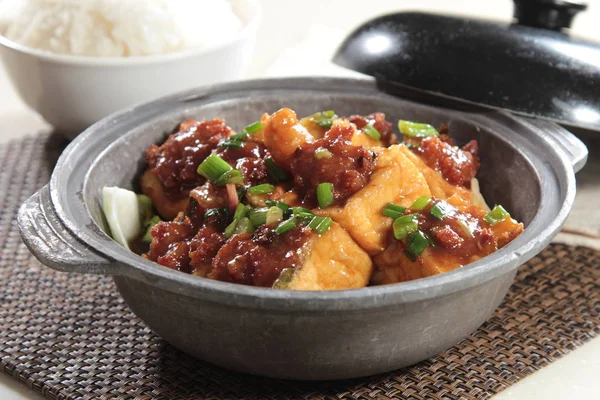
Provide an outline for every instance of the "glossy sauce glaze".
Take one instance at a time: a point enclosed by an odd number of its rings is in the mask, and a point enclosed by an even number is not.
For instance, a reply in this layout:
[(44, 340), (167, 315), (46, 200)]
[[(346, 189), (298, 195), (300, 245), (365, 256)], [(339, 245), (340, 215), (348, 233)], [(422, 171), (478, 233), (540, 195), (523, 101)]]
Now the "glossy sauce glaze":
[(205, 179), (197, 173), (197, 169), (200, 164), (216, 147), (219, 141), (231, 135), (232, 131), (221, 118), (199, 122), (191, 120), (187, 120), (181, 123), (175, 133), (171, 134), (162, 145), (151, 145), (146, 152), (146, 159), (148, 168), (160, 181), (165, 193), (172, 198), (179, 198), (187, 195), (190, 190), (203, 183)]
[(309, 242), (311, 235), (310, 229), (303, 227), (297, 227), (283, 235), (277, 235), (272, 227), (262, 225), (253, 233), (245, 233), (233, 236), (219, 251), (213, 262), (213, 267), (207, 277), (213, 279), (224, 281), (271, 288), (284, 269), (301, 267), (306, 255), (305, 245)]
[(451, 138), (447, 135), (442, 135), (439, 137), (428, 137), (421, 140), (419, 145), (414, 147), (414, 151), (432, 168), (441, 173), (448, 182), (454, 185), (470, 187), (471, 180), (475, 177), (480, 166), (480, 161), (478, 155), (478, 146), (477, 142), (473, 140), (462, 147), (455, 146)]
[[(342, 204), (346, 199), (364, 187), (367, 183), (375, 165), (376, 153), (361, 146), (352, 146), (351, 139), (354, 134), (354, 129), (349, 126), (334, 125), (323, 138), (299, 147), (293, 155), (290, 165), (291, 172), (294, 177), (295, 190), (300, 196), (305, 206), (311, 208), (317, 206), (316, 195), (316, 187), (323, 182), (329, 182), (333, 184), (334, 205)], [(326, 151), (328, 156), (320, 158), (315, 157), (317, 151)]]
[[(419, 228), (429, 236), (435, 245), (430, 248), (432, 252), (440, 254), (450, 254), (460, 259), (460, 265), (465, 265), (476, 254), (484, 256), (490, 254), (498, 249), (498, 243), (490, 226), (483, 219), (485, 213), (479, 207), (469, 206), (462, 211), (446, 202), (432, 198), (432, 202), (422, 210), (417, 211)], [(444, 203), (447, 213), (442, 220), (436, 218), (430, 213), (435, 204)], [(408, 214), (413, 212), (407, 209)]]
[[(371, 278), (373, 262), (380, 267), (404, 268), (411, 264), (406, 255), (407, 242), (395, 239), (390, 228), (393, 220), (381, 216), (381, 206), (366, 213), (354, 208), (364, 192), (386, 197), (392, 203), (400, 193), (411, 196), (432, 195), (423, 176), (405, 176), (407, 189), (389, 189), (384, 178), (396, 170), (395, 157), (401, 157), (407, 167), (413, 163), (402, 155), (391, 125), (380, 112), (365, 116), (331, 117), (334, 112), (324, 112), (299, 120), (291, 109), (282, 109), (272, 114), (263, 116), (251, 133), (237, 134), (220, 119), (200, 122), (186, 120), (163, 144), (150, 146), (147, 151), (147, 169), (141, 181), (142, 190), (155, 202), (156, 209), (167, 218), (150, 229), (151, 241), (149, 248), (135, 247), (148, 259), (169, 268), (215, 280), (271, 288), (286, 273), (286, 282), (297, 288), (322, 288), (342, 288), (350, 270), (358, 274), (352, 285), (365, 285)], [(463, 197), (458, 205), (431, 197), (429, 204), (421, 210), (406, 209), (404, 215), (417, 214), (418, 230), (428, 238), (430, 245), (415, 263), (447, 264), (447, 269), (459, 267), (493, 252), (519, 235), (523, 227), (511, 219), (492, 226), (483, 220), (487, 212)], [(443, 135), (405, 140), (407, 147), (422, 160), (423, 168), (431, 168), (440, 181), (457, 187), (456, 193), (465, 194), (480, 165), (477, 142), (471, 141), (461, 148), (442, 130)], [(207, 159), (218, 157), (225, 167), (241, 176), (235, 183), (219, 183), (217, 179), (198, 172)], [(331, 185), (331, 202), (321, 210), (317, 189), (323, 182)], [(378, 255), (373, 252), (367, 238), (378, 238), (390, 238), (387, 248)], [(447, 213), (440, 219), (431, 215), (431, 208), (443, 201)], [(361, 238), (361, 230), (352, 228), (355, 224), (362, 229), (376, 229), (370, 234)], [(408, 272), (399, 274), (412, 280), (424, 274)], [(368, 198), (360, 202), (365, 209), (372, 207)], [(369, 221), (360, 219), (373, 214), (380, 216)], [(376, 130), (376, 138), (369, 134), (368, 125)], [(353, 213), (343, 213), (346, 202)], [(330, 205), (331, 219), (325, 212)], [(353, 254), (352, 261), (343, 254)], [(303, 274), (293, 274), (302, 268)], [(274, 219), (263, 219), (272, 214)]]

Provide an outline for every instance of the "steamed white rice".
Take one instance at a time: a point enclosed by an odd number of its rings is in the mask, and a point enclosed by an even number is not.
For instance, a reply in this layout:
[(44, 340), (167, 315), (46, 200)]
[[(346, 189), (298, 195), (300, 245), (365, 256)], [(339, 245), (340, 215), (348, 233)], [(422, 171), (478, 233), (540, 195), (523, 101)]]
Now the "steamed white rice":
[(203, 49), (215, 46), (233, 37), (243, 26), (227, 0), (0, 0), (0, 34), (25, 46), (57, 53), (95, 57), (122, 57), (141, 56), (174, 52), (190, 49)]

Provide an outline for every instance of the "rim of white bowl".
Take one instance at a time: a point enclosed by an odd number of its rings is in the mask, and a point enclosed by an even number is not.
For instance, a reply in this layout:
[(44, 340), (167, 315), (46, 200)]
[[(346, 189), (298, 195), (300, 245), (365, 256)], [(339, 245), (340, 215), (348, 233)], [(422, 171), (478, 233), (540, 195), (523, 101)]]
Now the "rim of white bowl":
[(119, 67), (133, 65), (151, 64), (174, 61), (197, 55), (208, 55), (213, 52), (223, 49), (246, 38), (254, 33), (258, 28), (262, 19), (262, 6), (258, 0), (240, 0), (247, 3), (251, 12), (248, 20), (236, 35), (229, 39), (215, 46), (201, 49), (195, 49), (193, 48), (174, 52), (143, 56), (123, 57), (100, 57), (72, 55), (52, 52), (28, 47), (8, 39), (4, 36), (0, 34), (0, 45), (4, 46), (13, 50), (37, 57), (48, 62), (85, 66)]

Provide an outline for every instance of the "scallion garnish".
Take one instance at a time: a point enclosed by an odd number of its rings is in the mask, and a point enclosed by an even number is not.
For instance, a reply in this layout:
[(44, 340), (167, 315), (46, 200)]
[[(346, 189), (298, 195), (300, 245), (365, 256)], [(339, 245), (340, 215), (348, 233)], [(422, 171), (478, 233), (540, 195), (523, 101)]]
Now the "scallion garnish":
[(381, 135), (379, 131), (374, 127), (372, 123), (369, 123), (362, 128), (362, 132), (366, 134), (370, 137), (375, 140), (379, 140), (381, 139)]
[(312, 212), (312, 211), (306, 208), (302, 207), (293, 207), (292, 210), (292, 214), (303, 223), (308, 223), (313, 219), (315, 215)]
[(267, 157), (264, 161), (267, 168), (267, 172), (269, 177), (276, 183), (286, 181), (290, 179), (286, 172), (280, 167), (279, 167), (271, 157)]
[(420, 138), (434, 136), (439, 136), (439, 132), (432, 126), (428, 124), (412, 122), (411, 121), (399, 120), (398, 127), (401, 133), (407, 136)]
[(214, 180), (215, 185), (219, 186), (223, 186), (229, 183), (236, 185), (243, 185), (244, 181), (242, 173), (238, 170), (232, 169), (222, 174), (218, 179)]
[(334, 203), (333, 184), (327, 182), (323, 182), (318, 185), (316, 191), (319, 207), (324, 208), (329, 206)]
[(250, 134), (253, 134), (263, 129), (263, 125), (262, 125), (261, 121), (257, 121), (253, 123), (244, 127), (244, 130)]
[(283, 221), (284, 215), (284, 213), (282, 209), (276, 206), (273, 206), (268, 209), (266, 216), (266, 225), (271, 225), (278, 224)]
[(409, 234), (414, 232), (418, 230), (418, 214), (409, 214), (398, 218), (394, 221), (392, 226), (395, 238), (399, 240), (404, 240)]
[(228, 137), (227, 139), (235, 141), (243, 141), (249, 138), (250, 134), (246, 132), (242, 132)]
[(149, 220), (154, 217), (152, 200), (148, 196), (141, 194), (137, 194), (138, 205), (139, 211), (139, 218), (143, 225), (147, 225)]
[(430, 215), (439, 220), (443, 220), (453, 209), (451, 205), (444, 201), (438, 201), (431, 207), (430, 212), (429, 210)]
[(510, 216), (506, 209), (505, 209), (500, 205), (495, 205), (493, 209), (488, 213), (484, 216), (484, 220), (490, 225), (494, 225), (502, 221), (506, 218)]
[(280, 235), (287, 232), (292, 229), (296, 227), (296, 218), (297, 217), (293, 216), (292, 217), (282, 222), (276, 227), (275, 232), (278, 235)]
[(304, 213), (314, 215), (311, 210), (303, 207), (292, 207), (292, 212), (293, 210), (294, 215), (299, 215)]
[(234, 230), (234, 234), (251, 233), (254, 231), (254, 227), (252, 223), (249, 218), (245, 217), (239, 219)]
[(243, 133), (236, 134), (228, 137), (220, 141), (217, 145), (217, 147), (230, 148), (241, 148), (243, 145), (243, 141), (249, 137), (249, 134), (246, 132), (241, 132)]
[(333, 155), (329, 150), (323, 147), (320, 147), (315, 150), (314, 155), (315, 159), (319, 160), (324, 159), (330, 159)]
[(331, 110), (320, 112), (314, 114), (309, 117), (310, 120), (314, 122), (318, 125), (322, 127), (329, 128), (333, 125), (333, 120), (335, 119), (336, 115), (335, 116), (335, 111)]
[(333, 222), (333, 220), (329, 217), (325, 217), (315, 216), (310, 222), (308, 225), (309, 228), (315, 232), (319, 234), (323, 234), (324, 233), (329, 229)]
[(235, 210), (233, 218), (235, 220), (237, 220), (247, 216), (250, 210), (250, 208), (241, 203), (238, 203)]
[(412, 261), (416, 261), (417, 259), (427, 247), (430, 243), (429, 238), (422, 231), (418, 230), (410, 234), (407, 239), (407, 248), (405, 249), (405, 253)]
[(151, 243), (153, 239), (151, 233), (151, 229), (160, 222), (162, 222), (161, 218), (155, 215), (147, 222), (147, 229), (143, 237), (142, 236), (142, 241), (147, 243)]
[(221, 177), (225, 173), (233, 169), (228, 163), (216, 154), (210, 154), (199, 166), (197, 172), (204, 177), (210, 181), (215, 181)]
[(226, 139), (220, 141), (217, 145), (217, 147), (226, 148), (241, 148), (243, 144), (242, 141)]
[(383, 216), (384, 215), (395, 219), (400, 217), (404, 215), (405, 209), (405, 207), (404, 207), (390, 203), (388, 203), (384, 208), (382, 211)]
[(411, 210), (415, 210), (419, 211), (423, 210), (432, 202), (432, 198), (428, 196), (421, 196), (409, 207)]
[(232, 237), (235, 231), (237, 224), (239, 220), (235, 220), (235, 219), (225, 228), (224, 232), (224, 236), (227, 238), (228, 238)]
[(266, 200), (265, 202), (267, 206), (272, 207), (274, 206), (280, 208), (284, 213), (284, 214), (288, 212), (290, 210), (290, 206), (287, 204), (283, 202), (272, 200)]
[(254, 186), (247, 189), (247, 193), (258, 195), (267, 194), (271, 193), (275, 190), (275, 186), (270, 184), (263, 184), (255, 186)]
[(258, 227), (266, 223), (267, 219), (267, 213), (269, 209), (267, 208), (260, 208), (258, 209), (253, 209), (248, 212), (248, 217), (254, 226)]

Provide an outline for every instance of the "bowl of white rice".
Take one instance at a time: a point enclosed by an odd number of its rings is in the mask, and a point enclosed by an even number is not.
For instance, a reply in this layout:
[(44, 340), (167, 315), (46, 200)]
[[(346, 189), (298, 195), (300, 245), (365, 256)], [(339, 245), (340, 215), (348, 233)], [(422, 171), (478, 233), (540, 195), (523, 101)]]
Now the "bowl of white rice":
[(194, 87), (241, 79), (254, 47), (257, 29), (261, 18), (260, 4), (256, 0), (0, 0), (0, 57), (16, 89), (25, 102), (59, 131), (70, 136), (74, 136), (102, 118), (118, 110), (162, 96)]

